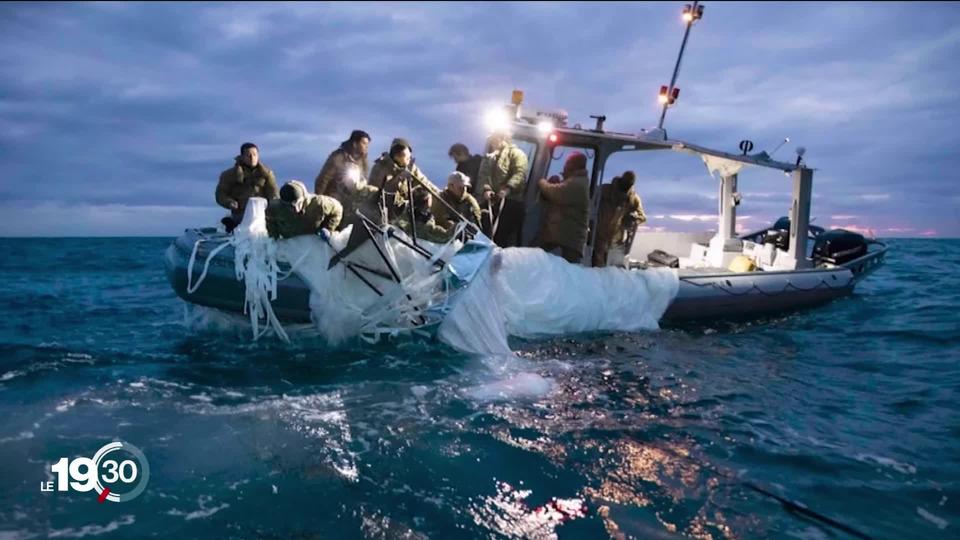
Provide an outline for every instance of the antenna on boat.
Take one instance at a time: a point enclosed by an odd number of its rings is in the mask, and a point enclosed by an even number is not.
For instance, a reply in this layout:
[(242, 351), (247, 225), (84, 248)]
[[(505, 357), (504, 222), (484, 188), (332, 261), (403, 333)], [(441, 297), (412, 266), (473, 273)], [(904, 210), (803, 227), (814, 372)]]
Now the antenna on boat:
[(659, 99), (663, 106), (658, 125), (658, 129), (662, 130), (666, 114), (668, 107), (674, 104), (679, 95), (679, 89), (675, 86), (681, 62), (690, 31), (694, 22), (702, 18), (704, 6), (700, 5), (698, 0), (696, 0), (691, 4), (686, 4), (681, 15), (686, 24), (686, 28), (669, 87), (661, 85)]
[(782, 147), (782, 146), (790, 141), (789, 137), (785, 137), (782, 142), (769, 153), (769, 157), (772, 157), (774, 153)]

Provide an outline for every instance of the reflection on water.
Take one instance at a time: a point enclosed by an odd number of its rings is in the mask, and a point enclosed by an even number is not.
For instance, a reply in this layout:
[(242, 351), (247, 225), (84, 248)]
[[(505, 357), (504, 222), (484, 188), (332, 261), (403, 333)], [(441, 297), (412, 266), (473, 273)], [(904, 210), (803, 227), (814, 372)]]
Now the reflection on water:
[(512, 538), (527, 538), (539, 540), (557, 539), (556, 529), (564, 523), (587, 515), (587, 509), (582, 500), (577, 498), (564, 499), (552, 498), (542, 505), (532, 508), (525, 501), (533, 493), (530, 489), (516, 489), (506, 482), (497, 482), (495, 495), (481, 497), (481, 502), (470, 507), (468, 511), (476, 524), (491, 531)]
[[(18, 266), (0, 270), (7, 287), (0, 292), (0, 432), (0, 538), (63, 537), (140, 538), (159, 533), (184, 537), (303, 538), (840, 538), (823, 525), (794, 516), (739, 482), (746, 478), (879, 538), (947, 538), (960, 521), (957, 403), (957, 274), (947, 271), (960, 263), (960, 243), (899, 244), (887, 263), (856, 295), (818, 310), (746, 324), (631, 334), (570, 336), (547, 341), (517, 341), (518, 357), (469, 358), (434, 344), (399, 342), (329, 350), (307, 335), (289, 345), (263, 340), (255, 344), (228, 319), (198, 315), (185, 327), (182, 308), (155, 264), (167, 241), (70, 243), (70, 252), (85, 262), (72, 266), (52, 244), (22, 251)], [(59, 457), (87, 455), (115, 437), (143, 448), (152, 466), (150, 485), (135, 505), (90, 511), (92, 500), (82, 494), (42, 494), (35, 487)], [(910, 274), (909, 286), (892, 277)]]

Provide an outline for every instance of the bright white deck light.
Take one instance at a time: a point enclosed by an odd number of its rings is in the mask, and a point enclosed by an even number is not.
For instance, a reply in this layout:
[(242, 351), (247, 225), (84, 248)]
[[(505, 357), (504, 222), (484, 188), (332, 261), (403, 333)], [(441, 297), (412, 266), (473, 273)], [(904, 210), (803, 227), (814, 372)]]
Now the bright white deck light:
[(545, 135), (550, 133), (554, 128), (554, 123), (545, 120), (538, 123), (537, 127), (540, 133)]
[(509, 129), (510, 125), (510, 120), (506, 112), (502, 109), (493, 109), (488, 111), (485, 117), (485, 123), (490, 131), (504, 131)]
[(361, 175), (358, 166), (352, 165), (346, 168), (344, 176), (344, 183), (347, 187), (352, 189), (357, 185), (360, 180)]

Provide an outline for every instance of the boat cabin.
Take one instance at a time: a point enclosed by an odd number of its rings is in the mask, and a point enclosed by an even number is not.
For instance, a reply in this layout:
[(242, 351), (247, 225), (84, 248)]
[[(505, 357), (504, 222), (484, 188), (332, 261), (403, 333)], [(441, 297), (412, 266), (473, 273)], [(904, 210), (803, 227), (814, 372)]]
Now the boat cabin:
[[(596, 125), (592, 127), (568, 126), (563, 113), (523, 115), (519, 102), (506, 108), (499, 124), (493, 123), (492, 129), (508, 129), (516, 145), (527, 154), (528, 162), (525, 197), (526, 215), (522, 232), (522, 245), (529, 246), (535, 241), (543, 206), (536, 181), (561, 171), (564, 153), (581, 150), (587, 157), (591, 199), (590, 228), (581, 264), (589, 266), (594, 246), (601, 185), (610, 182), (615, 174), (606, 175), (605, 166), (610, 156), (619, 152), (670, 151), (692, 154), (704, 162), (710, 175), (719, 179), (719, 203), (717, 232), (693, 233), (658, 232), (637, 230), (630, 252), (615, 260), (612, 249), (607, 264), (628, 266), (646, 261), (649, 253), (658, 250), (677, 256), (680, 268), (725, 270), (738, 255), (747, 255), (759, 262), (762, 269), (795, 270), (811, 268), (813, 264), (808, 247), (810, 207), (813, 171), (802, 163), (802, 154), (794, 164), (772, 160), (765, 152), (737, 155), (668, 138), (664, 129), (654, 129), (636, 134), (607, 131), (603, 125), (605, 117), (595, 117)], [(741, 199), (737, 189), (738, 174), (746, 165), (776, 170), (792, 178), (792, 201), (789, 213), (791, 226), (781, 246), (740, 239), (735, 232), (737, 207)]]

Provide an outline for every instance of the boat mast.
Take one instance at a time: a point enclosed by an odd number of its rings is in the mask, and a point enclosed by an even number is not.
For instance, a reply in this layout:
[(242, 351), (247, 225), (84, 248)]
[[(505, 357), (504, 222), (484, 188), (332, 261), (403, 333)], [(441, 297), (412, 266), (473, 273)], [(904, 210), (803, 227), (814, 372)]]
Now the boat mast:
[(693, 23), (702, 17), (704, 6), (700, 5), (698, 0), (695, 0), (692, 5), (688, 3), (684, 8), (682, 17), (686, 24), (686, 28), (669, 87), (661, 87), (659, 98), (663, 106), (658, 125), (658, 129), (662, 130), (667, 110), (675, 101), (679, 94), (679, 89), (675, 87), (676, 82), (685, 48)]

